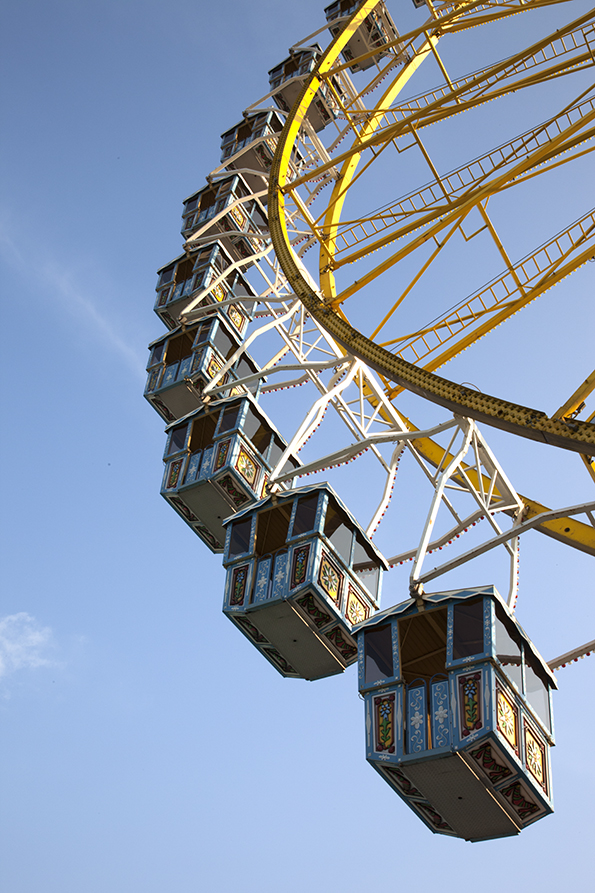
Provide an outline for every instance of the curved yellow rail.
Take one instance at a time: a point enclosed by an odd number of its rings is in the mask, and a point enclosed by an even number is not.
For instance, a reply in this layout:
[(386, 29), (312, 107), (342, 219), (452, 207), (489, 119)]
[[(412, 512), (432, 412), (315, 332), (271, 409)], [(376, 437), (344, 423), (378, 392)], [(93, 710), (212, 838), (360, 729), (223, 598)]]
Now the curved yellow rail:
[[(347, 41), (377, 4), (379, 0), (366, 0), (326, 51), (288, 116), (278, 142), (270, 173), (268, 207), (271, 238), (279, 262), (288, 281), (308, 312), (350, 353), (360, 358), (386, 379), (452, 411), (520, 436), (591, 456), (595, 453), (595, 425), (577, 420), (550, 417), (544, 412), (472, 390), (412, 364), (393, 354), (352, 327), (343, 315), (322, 300), (308, 282), (301, 264), (290, 244), (285, 218), (285, 190), (288, 184), (288, 169), (293, 147), (311, 104)], [(433, 52), (443, 26), (446, 32), (454, 20), (454, 16), (445, 27), (441, 21), (431, 32), (425, 31), (425, 40), (380, 101), (379, 107), (385, 109), (426, 56)], [(325, 222), (329, 241), (332, 245), (343, 201), (349, 181), (353, 178), (360, 155), (356, 151), (343, 163)], [(322, 253), (321, 291), (330, 302), (334, 296), (334, 283), (326, 268), (332, 250)], [(370, 117), (364, 134), (369, 137), (382, 121), (383, 112)], [(462, 16), (478, 4), (460, 4), (458, 15)]]

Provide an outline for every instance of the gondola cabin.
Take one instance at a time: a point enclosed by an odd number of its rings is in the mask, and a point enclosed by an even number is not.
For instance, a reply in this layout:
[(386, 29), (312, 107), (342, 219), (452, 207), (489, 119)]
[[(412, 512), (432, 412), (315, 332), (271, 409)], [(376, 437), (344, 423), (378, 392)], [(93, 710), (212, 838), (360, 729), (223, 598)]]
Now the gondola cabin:
[(378, 608), (382, 574), (386, 567), (384, 559), (330, 487), (327, 483), (265, 498), (226, 522), (227, 533), (223, 563), (227, 570), (223, 611), (283, 676), (312, 680), (340, 673), (356, 660), (357, 650), (352, 634), (353, 625), (371, 616)]
[(154, 310), (168, 329), (175, 329), (180, 323), (179, 317), (190, 303), (199, 296), (196, 307), (211, 303), (224, 302), (223, 312), (242, 337), (252, 316), (255, 300), (242, 301), (247, 298), (256, 299), (256, 293), (243, 275), (236, 268), (224, 276), (226, 270), (232, 266), (233, 261), (220, 240), (216, 240), (193, 253), (181, 255), (158, 270), (157, 293)]
[(245, 180), (240, 174), (231, 174), (203, 188), (185, 200), (184, 205), (182, 228), (182, 235), (187, 239), (193, 234), (200, 231), (202, 239), (211, 236), (219, 240), (233, 260), (246, 259), (266, 247), (268, 243), (268, 223), (265, 211), (261, 200), (250, 197), (252, 193)]
[[(317, 45), (294, 50), (287, 59), (269, 71), (269, 85), (275, 103), (286, 112), (290, 111), (301, 91), (305, 80), (314, 69), (321, 55), (321, 47)], [(316, 132), (320, 131), (337, 116), (339, 110), (336, 98), (327, 86), (323, 85), (318, 91), (314, 101), (310, 106), (307, 115), (308, 120)], [(333, 86), (337, 94), (341, 99), (345, 98), (343, 90), (338, 79), (333, 77)]]
[[(363, 71), (378, 63), (390, 53), (400, 55), (398, 46), (389, 50), (383, 49), (389, 42), (398, 40), (399, 34), (396, 27), (383, 1), (371, 12), (347, 43), (342, 53), (343, 58), (348, 63), (360, 56), (370, 53), (377, 48), (378, 52), (349, 66), (352, 72)], [(362, 4), (363, 0), (337, 0), (328, 6), (324, 10), (331, 34), (334, 38), (342, 31), (348, 20)]]
[[(165, 467), (161, 494), (214, 552), (222, 552), (225, 539), (223, 520), (234, 512), (260, 499), (271, 471), (288, 446), (266, 415), (250, 395), (198, 409), (167, 429), (168, 439), (164, 457)], [(300, 461), (291, 456), (287, 468), (299, 468)]]
[(549, 750), (554, 743), (550, 691), (557, 686), (554, 676), (493, 586), (425, 595), (422, 599), (411, 599), (364, 622), (357, 628), (359, 689), (365, 700), (366, 759), (432, 831), (473, 841), (516, 835), (526, 826), (553, 812)]
[[(214, 310), (194, 324), (176, 329), (156, 340), (149, 347), (150, 352), (145, 397), (166, 421), (171, 422), (185, 415), (200, 405), (202, 389), (209, 383), (241, 346), (242, 339), (222, 311)], [(231, 396), (234, 392), (233, 382), (260, 372), (259, 367), (248, 353), (243, 352), (222, 379), (222, 383), (231, 386), (218, 396)], [(257, 395), (261, 383), (260, 378), (248, 384), (247, 388)]]
[[(285, 116), (274, 110), (249, 115), (221, 136), (221, 162), (226, 164), (227, 169), (242, 171), (244, 177), (254, 192), (261, 191), (266, 182), (271, 166), (277, 142), (277, 137), (284, 125)], [(289, 164), (288, 177), (291, 179), (297, 175), (297, 166), (304, 160), (298, 149), (294, 148)]]

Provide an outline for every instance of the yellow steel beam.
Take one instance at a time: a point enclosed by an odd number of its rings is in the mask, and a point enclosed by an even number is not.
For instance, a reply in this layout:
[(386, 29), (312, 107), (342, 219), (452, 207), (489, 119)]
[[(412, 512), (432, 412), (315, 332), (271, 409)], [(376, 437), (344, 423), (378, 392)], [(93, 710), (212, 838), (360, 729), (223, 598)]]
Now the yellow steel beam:
[[(445, 211), (451, 206), (447, 200), (445, 209), (445, 195), (450, 200), (485, 180), (496, 171), (529, 154), (535, 147), (550, 144), (553, 136), (561, 131), (561, 121), (571, 122), (571, 113), (576, 121), (577, 113), (581, 119), (587, 112), (595, 110), (595, 99), (591, 98), (571, 105), (549, 120), (440, 177), (440, 182), (430, 182), (418, 190), (406, 195), (375, 213), (353, 221), (343, 220), (337, 237), (340, 245), (337, 249), (337, 256), (355, 244), (362, 244), (382, 230), (398, 224), (402, 219), (422, 214), (424, 210), (440, 207)], [(569, 152), (595, 136), (595, 128), (591, 128), (569, 140), (553, 151), (548, 151), (540, 162), (540, 170), (520, 175), (516, 182), (524, 182), (532, 176), (573, 160), (577, 155), (569, 156)], [(510, 188), (511, 184), (504, 184), (501, 189)]]
[[(355, 151), (348, 156), (343, 163), (330, 200), (323, 228), (326, 239), (321, 243), (320, 260), (320, 284), (322, 292), (329, 298), (336, 293), (334, 277), (331, 271), (335, 250), (335, 240), (343, 206), (349, 186), (354, 177), (362, 153)], [(415, 56), (404, 68), (385, 92), (381, 100), (381, 105), (390, 105), (431, 51), (438, 38), (429, 36), (422, 47)], [(368, 120), (357, 136), (362, 145), (380, 125), (382, 121), (382, 116), (376, 116)]]
[[(453, 219), (468, 211), (475, 206), (496, 194), (517, 178), (538, 165), (544, 164), (548, 158), (565, 151), (568, 138), (574, 138), (577, 130), (595, 120), (595, 108), (581, 119), (565, 128), (559, 135), (535, 150), (501, 175), (465, 192), (445, 205), (436, 207), (421, 217), (389, 233), (337, 260), (328, 257), (327, 264), (332, 264), (332, 269), (336, 269), (361, 259), (370, 253), (377, 251), (421, 228), (428, 227), (421, 235), (358, 280), (357, 284), (348, 287), (341, 292), (333, 302), (335, 307), (415, 249), (424, 242), (452, 224)], [(326, 244), (333, 244), (333, 240), (329, 238)], [(327, 225), (325, 220), (324, 230), (327, 234)], [(324, 249), (328, 256), (328, 246)]]
[(595, 369), (564, 404), (553, 414), (552, 418), (565, 418), (570, 416), (579, 409), (586, 399), (595, 388)]
[(350, 36), (376, 4), (369, 0), (356, 12), (343, 32), (336, 38), (320, 61), (318, 67), (304, 87), (289, 115), (279, 138), (270, 173), (268, 206), (271, 237), (276, 254), (287, 280), (307, 310), (348, 352), (357, 356), (388, 379), (405, 386), (421, 396), (456, 412), (525, 437), (591, 455), (595, 452), (595, 426), (588, 423), (551, 419), (544, 413), (468, 389), (403, 361), (362, 335), (321, 301), (302, 273), (299, 262), (290, 245), (285, 220), (285, 199), (284, 195), (291, 152), (309, 108), (321, 84), (321, 73), (329, 70)]
[[(412, 339), (396, 354), (402, 358), (407, 349), (412, 350), (416, 357), (416, 363), (433, 353), (438, 347), (452, 341), (442, 353), (435, 355), (422, 367), (431, 371), (435, 370), (471, 345), (475, 341), (502, 323), (591, 259), (595, 250), (595, 211), (586, 217), (589, 228), (589, 240), (578, 240), (572, 247), (582, 246), (582, 250), (569, 259), (566, 263), (555, 266), (548, 260), (548, 265), (539, 280), (533, 286), (527, 281), (520, 287), (506, 289), (506, 294), (500, 299), (496, 298), (498, 284), (503, 284), (511, 271), (506, 271), (503, 276), (444, 316), (422, 334)], [(538, 258), (541, 253), (547, 254), (547, 249), (569, 234), (577, 224), (573, 224), (568, 229), (519, 263), (514, 269), (522, 270), (525, 265), (535, 264), (540, 273)], [(488, 312), (492, 314), (484, 324), (468, 330)], [(492, 307), (486, 308), (485, 302), (488, 294), (495, 297)], [(430, 346), (427, 341), (428, 334), (433, 335), (438, 343)], [(403, 388), (396, 388), (389, 391), (389, 396), (394, 396)], [(440, 328), (446, 328), (449, 333), (444, 338), (440, 333)], [(480, 303), (481, 310), (472, 306), (475, 302)], [(519, 298), (511, 300), (517, 292), (521, 292)], [(460, 314), (468, 309), (466, 316)], [(556, 414), (552, 418), (563, 418)], [(466, 330), (466, 335), (460, 336)]]
[[(324, 163), (288, 184), (285, 189), (297, 188), (309, 180), (318, 177), (329, 169), (349, 160), (352, 155), (397, 137), (413, 123), (417, 127), (429, 125), (448, 116), (461, 113), (466, 108), (471, 108), (527, 86), (533, 86), (558, 75), (576, 72), (581, 65), (593, 65), (593, 51), (582, 26), (590, 23), (595, 16), (595, 12), (591, 10), (568, 25), (515, 55), (455, 82), (455, 89), (437, 88), (408, 101), (402, 108), (390, 108), (390, 102), (382, 99), (368, 114), (369, 118), (382, 118), (391, 116), (395, 122), (378, 130), (378, 124), (367, 139), (354, 145), (337, 156), (330, 162)], [(501, 83), (505, 79), (565, 55), (577, 49), (577, 33), (582, 36), (583, 53), (530, 76), (520, 81), (514, 81), (494, 92), (486, 92), (491, 82)], [(405, 70), (428, 45), (428, 36), (406, 66)], [(463, 105), (460, 100), (474, 89), (482, 92), (473, 99), (467, 99)], [(434, 48), (441, 34), (437, 32), (430, 36)], [(563, 42), (565, 38), (571, 43), (570, 49)], [(552, 49), (556, 44), (562, 47), (557, 52)], [(397, 118), (399, 111), (404, 117)], [(546, 55), (549, 49), (552, 56)]]

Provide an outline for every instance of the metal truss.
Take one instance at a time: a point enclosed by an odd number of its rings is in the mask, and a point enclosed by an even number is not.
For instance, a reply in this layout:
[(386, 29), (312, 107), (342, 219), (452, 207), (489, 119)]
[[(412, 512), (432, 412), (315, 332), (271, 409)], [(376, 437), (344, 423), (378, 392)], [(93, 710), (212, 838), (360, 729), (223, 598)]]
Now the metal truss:
[[(510, 262), (487, 215), (487, 199), (496, 192), (558, 164), (559, 156), (578, 157), (583, 144), (595, 134), (595, 99), (586, 92), (549, 120), (441, 177), (435, 170), (418, 133), (424, 127), (509, 92), (593, 65), (592, 14), (511, 59), (451, 82), (436, 51), (437, 39), (422, 27), (387, 46), (391, 52), (358, 92), (347, 73), (348, 64), (336, 62), (319, 76), (333, 96), (335, 117), (324, 143), (303, 114), (291, 145), (284, 147), (287, 169), (283, 216), (287, 242), (302, 282), (319, 298), (336, 308), (350, 294), (324, 291), (330, 280), (324, 272), (317, 284), (301, 260), (310, 247), (318, 243), (331, 271), (420, 228), (426, 241), (429, 231), (437, 247), (429, 263), (463, 224), (471, 209), (477, 208), (506, 262), (504, 273), (424, 329), (383, 343), (399, 355), (432, 370), (553, 284), (593, 250), (595, 219), (590, 213), (518, 263)], [(314, 387), (311, 404), (269, 479), (269, 492), (308, 476), (352, 461), (366, 451), (377, 459), (379, 503), (366, 529), (372, 537), (389, 508), (402, 455), (411, 456), (431, 486), (429, 509), (418, 546), (389, 559), (391, 566), (412, 560), (411, 591), (423, 598), (423, 584), (501, 544), (510, 561), (508, 604), (514, 609), (518, 583), (519, 536), (534, 528), (595, 554), (593, 503), (553, 511), (515, 492), (474, 421), (460, 413), (422, 432), (405, 419), (392, 402), (403, 387), (390, 385), (345, 341), (335, 337), (297, 290), (270, 230), (230, 233), (251, 239), (253, 254), (235, 262), (188, 302), (179, 319), (183, 325), (198, 320), (214, 309), (204, 298), (236, 268), (256, 283), (257, 297), (232, 297), (216, 305), (245, 304), (254, 320), (244, 341), (201, 392), (204, 403), (220, 399), (229, 388), (227, 374), (246, 350), (259, 350), (260, 371), (233, 381), (235, 394), (260, 382), (260, 394), (305, 385)], [(368, 148), (373, 159), (389, 145), (400, 151), (416, 146), (425, 158), (435, 179), (431, 183), (357, 220), (340, 220), (334, 209), (342, 203), (342, 170)], [(263, 187), (233, 202), (193, 233), (184, 246), (189, 253), (218, 237), (211, 230), (231, 209), (256, 199), (271, 210), (269, 174), (241, 165), (246, 146), (206, 176), (210, 184), (232, 172), (259, 176)], [(433, 17), (451, 31), (551, 3), (512, 0), (502, 3), (428, 4)], [(315, 441), (310, 445), (315, 457), (296, 470), (285, 470), (288, 454), (297, 454), (314, 435), (330, 408), (341, 419), (343, 434), (332, 452), (316, 457)], [(424, 58), (431, 55), (438, 61), (447, 84), (400, 104), (395, 101), (401, 87)], [(427, 557), (453, 543), (484, 518), (488, 536), (476, 547), (424, 573)], [(273, 109), (270, 92), (244, 111), (244, 116)], [(249, 143), (275, 149), (283, 134), (268, 134)], [(322, 213), (316, 209), (321, 190), (331, 184), (334, 192)], [(447, 533), (434, 533), (439, 511), (450, 518)], [(574, 521), (570, 537), (562, 533), (572, 516), (586, 513), (588, 523)], [(352, 148), (338, 155), (336, 149), (347, 135), (355, 136)], [(375, 331), (377, 335), (408, 291), (409, 286)], [(375, 106), (367, 108), (368, 97), (380, 89), (384, 92)], [(306, 45), (324, 27), (294, 46)], [(463, 499), (471, 505), (463, 512), (458, 505)], [(501, 523), (505, 517), (513, 519), (506, 530)], [(390, 88), (381, 83), (390, 76)]]

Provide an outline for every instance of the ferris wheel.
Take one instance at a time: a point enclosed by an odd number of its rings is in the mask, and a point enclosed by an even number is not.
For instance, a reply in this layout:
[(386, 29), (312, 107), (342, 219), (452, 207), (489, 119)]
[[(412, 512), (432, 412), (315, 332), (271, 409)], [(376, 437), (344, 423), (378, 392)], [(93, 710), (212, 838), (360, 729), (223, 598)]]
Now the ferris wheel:
[[(289, 56), (269, 72), (269, 92), (243, 112), (243, 120), (223, 134), (221, 164), (207, 175), (207, 184), (183, 202), (184, 253), (160, 269), (155, 309), (168, 331), (152, 344), (145, 396), (169, 424), (162, 494), (212, 551), (222, 552), (226, 574), (224, 613), (283, 676), (314, 679), (338, 673), (357, 660), (360, 692), (366, 703), (366, 755), (371, 764), (433, 831), (476, 840), (512, 834), (552, 811), (550, 770), (552, 670), (593, 650), (592, 641), (546, 664), (515, 619), (519, 536), (531, 528), (595, 556), (595, 500), (552, 509), (518, 492), (485, 438), (490, 427), (574, 453), (595, 481), (595, 413), (581, 419), (595, 384), (594, 371), (551, 416), (436, 373), (466, 350), (481, 352), (481, 339), (595, 257), (595, 213), (568, 200), (565, 177), (589, 160), (595, 128), (594, 56), (595, 14), (591, 9), (548, 34), (522, 29), (523, 41), (493, 62), (466, 71), (461, 62), (476, 43), (506, 46), (508, 19), (573, 2), (417, 2), (419, 25), (401, 34), (383, 0), (338, 0), (326, 7), (324, 25), (290, 48)], [(406, 472), (404, 459), (415, 466), (429, 486), (419, 537), (387, 559), (374, 544), (375, 531), (390, 523), (392, 494)], [(503, 600), (493, 586), (426, 592), (429, 582), (499, 546), (509, 557), (508, 591)], [(329, 469), (359, 462), (373, 508), (367, 518), (356, 518), (326, 479)], [(409, 599), (380, 612), (381, 578), (390, 566), (411, 562)], [(408, 417), (411, 393), (435, 409), (436, 416), (418, 426)], [(268, 409), (276, 391), (286, 392), (283, 426)], [(454, 555), (427, 571), (427, 556), (448, 546)], [(481, 523), (482, 535), (465, 551), (460, 537)]]

